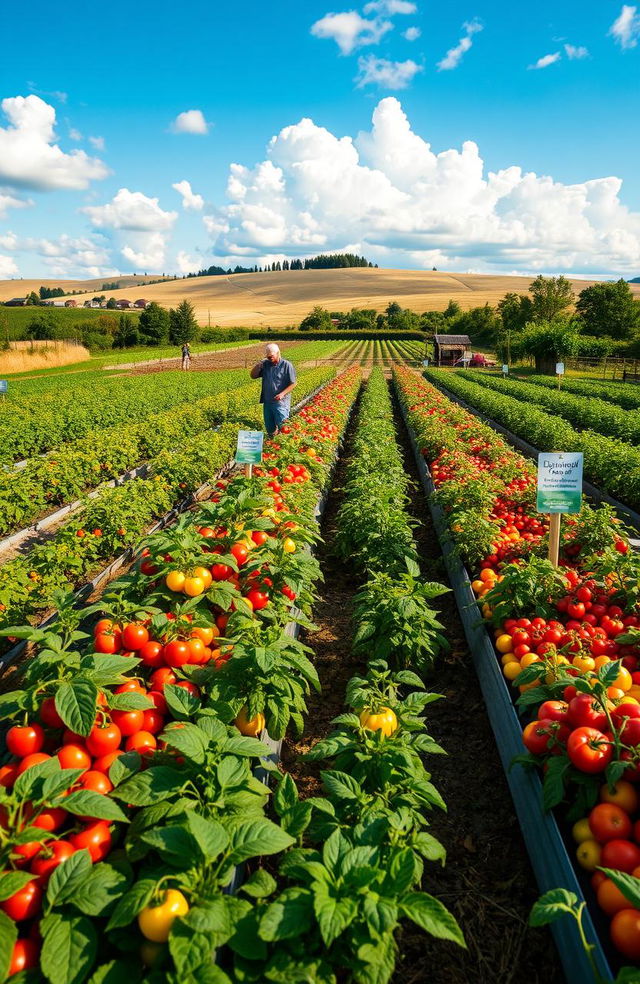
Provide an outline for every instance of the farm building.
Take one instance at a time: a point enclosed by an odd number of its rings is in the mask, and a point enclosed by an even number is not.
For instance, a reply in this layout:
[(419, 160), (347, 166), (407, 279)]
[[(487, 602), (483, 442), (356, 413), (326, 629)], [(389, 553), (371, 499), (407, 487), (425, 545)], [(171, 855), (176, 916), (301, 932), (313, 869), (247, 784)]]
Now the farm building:
[(11, 299), (4, 302), (5, 306), (26, 306), (26, 297), (17, 297)]
[(433, 337), (434, 361), (435, 365), (452, 365), (459, 361), (464, 355), (470, 357), (471, 342), (468, 335), (435, 334)]
[(69, 299), (64, 302), (64, 306), (67, 308), (73, 308), (77, 307), (77, 301), (74, 299)]
[(120, 309), (128, 309), (133, 306), (131, 301), (127, 299), (117, 299), (117, 307)]
[(133, 306), (136, 308), (142, 309), (146, 309), (150, 302), (145, 299), (139, 299), (135, 301)]

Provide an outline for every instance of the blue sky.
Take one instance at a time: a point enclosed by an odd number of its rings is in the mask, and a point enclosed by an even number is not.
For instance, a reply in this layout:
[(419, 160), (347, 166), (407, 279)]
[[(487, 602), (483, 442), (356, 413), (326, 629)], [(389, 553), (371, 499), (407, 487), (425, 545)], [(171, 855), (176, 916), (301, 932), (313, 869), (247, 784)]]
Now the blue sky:
[[(363, 0), (361, 4), (282, 0), (244, 5), (164, 2), (91, 6), (71, 0), (55, 11), (40, 1), (31, 4), (27, 42), (4, 46), (0, 81), (0, 277), (105, 277), (118, 272), (185, 272), (215, 263), (250, 265), (337, 249), (356, 249), (384, 266), (504, 272), (640, 275), (640, 135), (635, 124), (640, 77), (640, 8), (614, 0), (517, 5), (488, 0), (456, 0), (444, 6), (409, 0)], [(19, 8), (4, 16), (7, 37), (25, 36)]]

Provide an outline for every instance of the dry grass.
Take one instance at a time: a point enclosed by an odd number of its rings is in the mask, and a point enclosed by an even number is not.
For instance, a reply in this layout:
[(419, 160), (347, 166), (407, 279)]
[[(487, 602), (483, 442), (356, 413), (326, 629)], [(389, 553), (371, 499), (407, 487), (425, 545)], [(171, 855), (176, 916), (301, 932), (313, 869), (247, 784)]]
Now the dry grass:
[[(395, 270), (350, 268), (335, 270), (311, 270), (170, 280), (144, 287), (144, 296), (167, 307), (174, 306), (186, 297), (194, 306), (200, 325), (264, 327), (271, 326), (279, 328), (298, 324), (316, 303), (339, 312), (355, 307), (366, 307), (382, 311), (392, 299), (419, 313), (428, 310), (443, 310), (452, 298), (465, 309), (490, 303), (494, 305), (508, 291), (525, 293), (533, 278), (472, 274), (458, 274), (435, 271)], [(10, 297), (27, 290), (29, 284), (40, 286), (40, 281), (0, 281), (0, 301), (7, 293), (7, 283)], [(131, 288), (113, 292), (114, 297), (131, 297)], [(576, 293), (588, 285), (589, 281), (573, 281)], [(636, 296), (640, 298), (640, 285), (631, 285)], [(84, 287), (98, 282), (86, 281)]]
[[(124, 288), (145, 285), (149, 279), (158, 280), (160, 275), (151, 275), (147, 277), (140, 275), (126, 275), (85, 280), (18, 279), (0, 280), (0, 303), (16, 297), (25, 297), (33, 291), (38, 292), (41, 285), (52, 288), (60, 287), (67, 292), (78, 291), (85, 291), (110, 296), (109, 292), (101, 290), (102, 284), (106, 282), (119, 282)], [(81, 306), (87, 297), (78, 297), (78, 302)], [(137, 296), (131, 298), (132, 301), (137, 300)]]
[(52, 368), (89, 360), (91, 356), (90, 351), (82, 346), (58, 341), (43, 341), (39, 342), (20, 341), (12, 342), (9, 350), (0, 350), (0, 374), (11, 374), (46, 368)]

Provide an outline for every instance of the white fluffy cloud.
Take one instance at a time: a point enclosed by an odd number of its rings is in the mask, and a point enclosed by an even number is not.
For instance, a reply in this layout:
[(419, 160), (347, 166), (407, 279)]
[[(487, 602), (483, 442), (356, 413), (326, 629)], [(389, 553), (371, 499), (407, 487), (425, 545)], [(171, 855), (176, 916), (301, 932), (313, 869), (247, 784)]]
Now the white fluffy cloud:
[(587, 48), (583, 46), (576, 46), (566, 43), (564, 47), (565, 52), (569, 60), (581, 60), (589, 57), (589, 52)]
[(358, 60), (358, 74), (356, 78), (357, 87), (361, 88), (372, 83), (386, 89), (397, 90), (406, 88), (417, 73), (423, 71), (423, 67), (412, 60), (407, 60), (403, 62), (395, 62), (382, 58), (377, 58), (372, 54), (368, 56), (361, 56)]
[(389, 16), (414, 14), (417, 10), (417, 5), (409, 0), (372, 0), (364, 6), (364, 14), (377, 13)]
[(620, 200), (621, 179), (611, 176), (569, 185), (511, 166), (487, 174), (477, 145), (471, 141), (436, 154), (422, 137), (413, 132), (397, 98), (387, 96), (374, 109), (372, 130), (355, 137), (338, 137), (307, 119), (283, 129), (269, 144), (268, 159), (251, 168), (232, 164), (228, 184), (229, 204), (202, 218), (214, 242), (214, 254), (234, 261), (260, 262), (266, 254), (307, 255), (350, 247), (386, 265), (416, 266), (508, 272), (515, 269), (523, 271), (608, 272), (637, 275), (640, 271), (640, 214), (630, 212)]
[(30, 200), (21, 199), (9, 194), (4, 194), (0, 192), (0, 219), (6, 218), (9, 208), (22, 209), (28, 207), (33, 206), (34, 202)]
[(159, 206), (158, 199), (145, 196), (142, 192), (132, 192), (125, 188), (121, 188), (110, 202), (101, 206), (86, 206), (81, 210), (86, 213), (95, 228), (114, 230), (124, 258), (134, 267), (148, 268), (157, 271), (162, 267), (165, 261), (166, 248), (171, 231), (177, 218), (177, 211), (166, 212)]
[(371, 20), (364, 18), (355, 10), (339, 13), (329, 13), (314, 23), (311, 28), (311, 32), (315, 37), (334, 40), (343, 55), (349, 55), (356, 47), (375, 44), (389, 31), (393, 29), (393, 24), (389, 21), (378, 18)]
[(88, 156), (84, 151), (76, 149), (67, 154), (57, 145), (54, 129), (56, 119), (55, 108), (34, 94), (25, 97), (19, 96), (3, 99), (1, 105), (9, 124), (6, 128), (0, 127), (0, 182), (16, 187), (23, 187), (43, 191), (59, 189), (86, 189), (91, 181), (105, 178), (110, 171), (101, 160)]
[(114, 274), (118, 272), (113, 266), (109, 242), (99, 235), (73, 237), (63, 234), (55, 240), (45, 239), (27, 241), (20, 246), (36, 253), (41, 257), (53, 276), (64, 278), (77, 277), (92, 278)]
[(176, 263), (177, 272), (183, 274), (194, 273), (202, 268), (202, 259), (189, 255), (186, 251), (182, 250), (177, 252)]
[(469, 22), (464, 22), (463, 27), (465, 33), (456, 46), (448, 50), (443, 59), (437, 63), (437, 67), (438, 71), (452, 70), (457, 68), (463, 56), (472, 46), (472, 36), (477, 33), (483, 30), (483, 25), (476, 20)]
[(536, 62), (527, 67), (531, 70), (538, 70), (543, 69), (557, 62), (561, 59), (561, 51), (556, 51), (556, 52), (548, 54), (538, 58)]
[(0, 280), (5, 279), (9, 279), (19, 273), (18, 268), (15, 261), (12, 257), (0, 254)]
[(610, 28), (609, 34), (624, 49), (633, 48), (637, 46), (640, 35), (640, 16), (637, 12), (638, 7), (624, 4), (619, 15)]
[(197, 109), (190, 109), (179, 114), (170, 126), (173, 133), (184, 133), (202, 135), (207, 134), (209, 126), (201, 110)]
[(402, 36), (409, 41), (414, 41), (418, 39), (421, 35), (421, 30), (417, 27), (413, 26), (404, 31)]
[[(190, 183), (186, 179), (182, 181), (172, 184), (172, 188), (182, 196), (182, 205), (185, 210), (201, 211), (204, 206), (204, 198), (192, 190)], [(189, 271), (180, 271), (184, 273)]]
[(105, 150), (105, 141), (104, 137), (100, 136), (89, 136), (89, 142), (96, 150), (103, 151)]

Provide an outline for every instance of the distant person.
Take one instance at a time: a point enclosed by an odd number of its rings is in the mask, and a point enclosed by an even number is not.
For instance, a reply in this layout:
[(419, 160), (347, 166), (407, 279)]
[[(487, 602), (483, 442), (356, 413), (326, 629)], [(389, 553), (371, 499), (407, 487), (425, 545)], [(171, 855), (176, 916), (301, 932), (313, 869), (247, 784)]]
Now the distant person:
[(182, 346), (182, 364), (181, 366), (182, 370), (187, 370), (190, 368), (191, 354), (191, 350), (188, 342), (185, 342)]
[(281, 356), (279, 346), (273, 342), (266, 346), (265, 352), (266, 358), (255, 365), (249, 372), (252, 379), (262, 378), (262, 384), (260, 401), (263, 405), (263, 410), (265, 429), (270, 437), (275, 436), (280, 430), (285, 420), (289, 417), (291, 402), (290, 394), (296, 384), (296, 373), (292, 364)]

